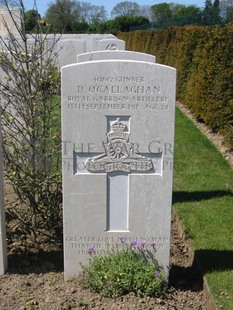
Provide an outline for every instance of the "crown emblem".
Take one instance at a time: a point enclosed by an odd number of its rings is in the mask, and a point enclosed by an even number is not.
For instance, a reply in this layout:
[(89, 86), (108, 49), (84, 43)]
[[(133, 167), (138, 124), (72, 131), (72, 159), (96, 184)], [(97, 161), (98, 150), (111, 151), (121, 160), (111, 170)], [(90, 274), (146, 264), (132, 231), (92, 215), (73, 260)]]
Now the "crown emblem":
[(129, 139), (130, 133), (124, 131), (126, 126), (122, 121), (121, 122), (119, 116), (111, 125), (111, 131), (107, 133), (107, 137), (108, 141), (111, 141), (115, 139), (122, 139), (126, 141), (130, 140)]
[(129, 142), (130, 133), (125, 131), (126, 125), (118, 118), (111, 123), (110, 130), (107, 134), (107, 141), (108, 142), (104, 143), (105, 153), (87, 159), (85, 164), (88, 171), (93, 172), (98, 172), (102, 171), (106, 172), (121, 171), (128, 173), (132, 171), (139, 171), (143, 172), (148, 171), (153, 169), (153, 164), (152, 160), (142, 155), (135, 151), (133, 144)]

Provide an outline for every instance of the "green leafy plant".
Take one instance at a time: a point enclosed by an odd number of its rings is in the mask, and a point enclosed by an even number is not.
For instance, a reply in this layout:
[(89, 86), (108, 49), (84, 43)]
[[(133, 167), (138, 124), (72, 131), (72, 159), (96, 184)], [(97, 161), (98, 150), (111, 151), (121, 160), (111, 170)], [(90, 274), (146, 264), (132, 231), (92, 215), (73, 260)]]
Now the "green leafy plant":
[(82, 278), (84, 286), (85, 286), (104, 296), (114, 298), (132, 292), (141, 297), (149, 296), (160, 297), (165, 294), (167, 287), (166, 279), (163, 270), (159, 266), (154, 256), (155, 252), (155, 244), (149, 245), (144, 242), (138, 244), (134, 241), (129, 245), (121, 241), (119, 245), (107, 251), (107, 255), (95, 256), (94, 248), (90, 248), (86, 251), (91, 255), (90, 264), (83, 267), (84, 271)]
[(79, 307), (83, 307), (85, 305), (84, 298), (82, 297), (80, 297), (76, 302)]

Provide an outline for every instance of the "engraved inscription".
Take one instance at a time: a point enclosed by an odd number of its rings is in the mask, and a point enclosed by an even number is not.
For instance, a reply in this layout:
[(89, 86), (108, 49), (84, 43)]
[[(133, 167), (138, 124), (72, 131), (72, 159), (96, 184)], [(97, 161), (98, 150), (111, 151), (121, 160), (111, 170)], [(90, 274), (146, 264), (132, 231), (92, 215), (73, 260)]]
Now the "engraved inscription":
[(113, 44), (109, 44), (106, 48), (106, 50), (118, 50), (118, 46), (117, 45), (112, 43)]
[[(127, 104), (121, 103), (68, 103), (68, 109), (71, 110), (140, 110), (138, 109), (146, 110), (167, 111), (169, 110), (169, 106), (164, 104), (148, 104), (143, 107), (142, 107), (138, 104), (131, 103)], [(127, 97), (111, 97), (103, 96), (105, 97), (97, 98), (104, 102), (126, 102), (128, 101)], [(89, 97), (85, 97), (85, 99), (81, 100), (80, 101), (84, 102), (89, 101)], [(162, 98), (158, 99), (157, 97), (157, 100), (167, 100), (166, 98)], [(98, 99), (93, 97), (93, 101), (97, 100)], [(76, 100), (79, 101), (78, 97)], [(70, 98), (67, 100), (71, 100)]]
[(134, 144), (129, 142), (130, 133), (125, 131), (126, 125), (118, 118), (111, 124), (111, 130), (107, 134), (107, 143), (104, 143), (105, 153), (91, 158), (87, 159), (86, 163), (86, 167), (88, 171), (93, 172), (105, 172), (122, 171), (124, 172), (139, 171), (143, 172), (151, 170), (153, 167), (153, 163), (151, 159), (149, 159), (135, 151)]
[(104, 77), (102, 76), (95, 76), (92, 80), (89, 85), (82, 85), (78, 84), (76, 87), (75, 93), (66, 97), (67, 107), (70, 110), (144, 110), (152, 110), (157, 112), (168, 111), (169, 109), (169, 97), (162, 93), (162, 90), (160, 85), (147, 84), (145, 77), (139, 76), (115, 76), (117, 77), (109, 76)]
[(141, 85), (143, 86), (137, 85), (130, 86), (120, 85), (90, 85), (86, 90), (83, 85), (78, 85), (77, 88), (77, 92), (80, 93), (86, 93), (86, 92), (102, 94), (151, 94), (151, 95), (155, 94), (160, 93), (160, 87), (156, 86), (149, 86)]
[(143, 246), (144, 248), (158, 250), (163, 249), (169, 238), (160, 236), (156, 237), (144, 237), (134, 236), (106, 237), (81, 236), (79, 237), (73, 236), (67, 237), (65, 238), (65, 242), (70, 244), (71, 249), (77, 251), (79, 255), (88, 255), (88, 249), (92, 247), (94, 254), (104, 254), (108, 252), (111, 246), (120, 248), (121, 246), (125, 246), (130, 245), (132, 241), (136, 246)]
[(110, 76), (104, 76), (106, 77), (96, 76), (98, 77), (94, 77), (93, 81), (95, 82), (104, 83), (145, 83), (145, 77), (139, 76), (116, 76), (118, 77)]

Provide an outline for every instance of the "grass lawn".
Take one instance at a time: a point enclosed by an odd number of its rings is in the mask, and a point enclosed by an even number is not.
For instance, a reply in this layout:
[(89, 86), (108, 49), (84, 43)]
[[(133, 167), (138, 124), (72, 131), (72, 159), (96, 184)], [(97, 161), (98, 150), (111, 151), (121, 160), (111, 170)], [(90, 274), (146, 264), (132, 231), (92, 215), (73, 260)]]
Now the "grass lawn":
[(184, 225), (187, 233), (195, 248), (195, 256), (200, 263), (205, 277), (211, 290), (215, 301), (219, 309), (229, 310), (233, 308), (233, 170), (216, 148), (178, 108), (176, 114), (176, 124), (175, 143), (174, 180), (173, 207)]

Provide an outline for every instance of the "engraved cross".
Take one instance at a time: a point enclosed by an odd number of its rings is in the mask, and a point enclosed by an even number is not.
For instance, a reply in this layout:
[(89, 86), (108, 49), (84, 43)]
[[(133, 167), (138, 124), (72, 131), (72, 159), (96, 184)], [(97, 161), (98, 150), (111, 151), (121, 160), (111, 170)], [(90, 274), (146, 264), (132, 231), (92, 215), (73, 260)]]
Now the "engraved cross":
[[(161, 176), (162, 168), (162, 153), (150, 154), (151, 159), (147, 154), (141, 154), (134, 149), (134, 144), (130, 142), (130, 116), (115, 117), (111, 116), (107, 116), (107, 123), (108, 127), (107, 138), (107, 142), (103, 144), (105, 152), (92, 157), (85, 157), (85, 167), (87, 173), (106, 173), (107, 179), (107, 195), (106, 199), (107, 205), (107, 216), (106, 231), (129, 231), (129, 222), (128, 218), (129, 210), (128, 192), (129, 188), (129, 174), (136, 173), (153, 173)], [(84, 156), (80, 156), (80, 154), (76, 153), (76, 157), (75, 174), (77, 171), (77, 164), (80, 159), (84, 160)]]

